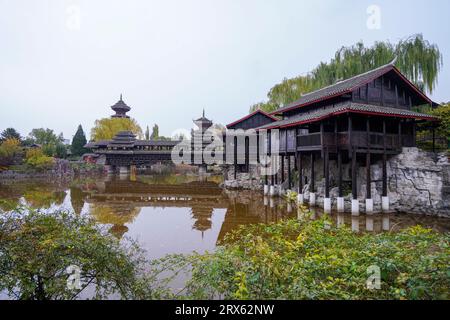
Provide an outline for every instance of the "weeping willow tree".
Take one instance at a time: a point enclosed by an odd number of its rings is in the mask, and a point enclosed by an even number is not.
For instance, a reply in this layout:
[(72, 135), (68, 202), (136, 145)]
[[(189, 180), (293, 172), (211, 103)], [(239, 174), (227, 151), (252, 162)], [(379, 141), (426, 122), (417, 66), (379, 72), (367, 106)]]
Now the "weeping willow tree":
[(309, 74), (283, 80), (280, 84), (275, 85), (268, 93), (268, 101), (256, 104), (251, 107), (251, 112), (259, 108), (269, 113), (298, 99), (304, 94), (335, 83), (339, 79), (346, 79), (388, 63), (397, 57), (396, 66), (399, 70), (422, 90), (432, 93), (438, 83), (438, 75), (443, 65), (442, 55), (437, 45), (428, 43), (421, 34), (417, 34), (393, 44), (389, 42), (376, 42), (372, 47), (365, 47), (363, 41), (349, 47), (343, 47), (336, 52), (334, 58), (328, 63), (322, 62)]

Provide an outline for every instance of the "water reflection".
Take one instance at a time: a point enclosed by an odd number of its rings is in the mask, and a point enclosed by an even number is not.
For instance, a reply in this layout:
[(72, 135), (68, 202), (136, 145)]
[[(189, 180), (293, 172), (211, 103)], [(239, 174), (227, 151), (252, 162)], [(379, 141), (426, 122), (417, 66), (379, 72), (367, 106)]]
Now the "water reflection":
[[(194, 251), (214, 250), (215, 246), (223, 240), (226, 234), (242, 225), (260, 223), (268, 223), (291, 217), (317, 219), (324, 215), (320, 209), (298, 210), (296, 205), (277, 198), (264, 197), (260, 192), (222, 190), (219, 186), (217, 178), (199, 181), (194, 176), (169, 175), (167, 176), (137, 176), (132, 179), (121, 177), (109, 177), (105, 179), (74, 181), (69, 184), (59, 184), (25, 182), (0, 185), (0, 198), (10, 202), (0, 201), (0, 210), (10, 210), (18, 203), (24, 203), (33, 207), (44, 209), (61, 207), (74, 210), (77, 214), (90, 215), (100, 224), (105, 226), (118, 238), (129, 237), (139, 240), (152, 257), (160, 257), (168, 253), (186, 253)], [(354, 232), (365, 232), (376, 233), (389, 231), (394, 232), (406, 227), (419, 224), (443, 232), (448, 232), (450, 225), (449, 220), (403, 214), (391, 215), (352, 216), (348, 214), (331, 214), (334, 224), (340, 227), (345, 225), (351, 227)]]

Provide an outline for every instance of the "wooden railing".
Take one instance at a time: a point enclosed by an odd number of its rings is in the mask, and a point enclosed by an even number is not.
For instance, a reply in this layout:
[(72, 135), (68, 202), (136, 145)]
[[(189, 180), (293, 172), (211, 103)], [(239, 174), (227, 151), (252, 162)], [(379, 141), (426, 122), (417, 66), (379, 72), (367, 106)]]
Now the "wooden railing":
[(371, 132), (368, 134), (364, 131), (353, 131), (351, 135), (347, 132), (332, 133), (326, 132), (321, 137), (321, 133), (314, 133), (306, 135), (299, 135), (297, 138), (297, 147), (302, 148), (329, 146), (328, 147), (346, 146), (350, 145), (356, 147), (363, 148), (382, 149), (385, 147), (390, 150), (396, 149), (400, 149), (401, 146), (406, 147), (414, 146), (414, 137), (411, 135), (401, 135), (401, 145), (400, 143), (398, 134), (386, 134), (375, 132)]

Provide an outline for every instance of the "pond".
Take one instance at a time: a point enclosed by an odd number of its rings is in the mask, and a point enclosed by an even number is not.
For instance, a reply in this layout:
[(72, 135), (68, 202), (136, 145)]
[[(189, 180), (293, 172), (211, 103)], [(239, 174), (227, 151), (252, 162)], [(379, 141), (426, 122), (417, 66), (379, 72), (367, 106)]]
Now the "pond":
[[(156, 175), (154, 176), (138, 176), (132, 180), (129, 176), (110, 176), (106, 178), (78, 180), (67, 182), (29, 181), (14, 181), (0, 184), (0, 199), (9, 200), (1, 209), (7, 210), (17, 204), (25, 204), (37, 209), (46, 210), (65, 209), (74, 211), (78, 214), (92, 216), (98, 223), (107, 227), (112, 234), (119, 238), (131, 238), (137, 240), (147, 252), (149, 258), (160, 258), (167, 254), (212, 251), (224, 238), (227, 233), (245, 224), (270, 223), (298, 215), (296, 207), (279, 198), (271, 199), (264, 197), (261, 192), (224, 190), (219, 187), (221, 177), (210, 177), (204, 182), (193, 176), (179, 175)], [(353, 217), (349, 214), (332, 214), (334, 223), (347, 225), (357, 232), (393, 232), (409, 226), (420, 225), (442, 232), (448, 232), (450, 228), (450, 220), (409, 214), (379, 214), (368, 216)], [(313, 210), (312, 218), (320, 217), (323, 213), (319, 209)]]

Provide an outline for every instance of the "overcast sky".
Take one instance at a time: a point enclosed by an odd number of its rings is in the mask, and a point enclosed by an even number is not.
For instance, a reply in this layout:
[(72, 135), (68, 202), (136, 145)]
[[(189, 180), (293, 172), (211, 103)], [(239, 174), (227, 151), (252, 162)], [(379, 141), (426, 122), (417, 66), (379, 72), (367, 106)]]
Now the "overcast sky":
[[(14, 126), (24, 136), (34, 128), (42, 127), (54, 129), (56, 133), (63, 132), (65, 137), (71, 139), (80, 123), (88, 134), (96, 119), (111, 116), (111, 107), (123, 92), (124, 100), (132, 109), (129, 114), (143, 127), (157, 123), (161, 134), (170, 135), (175, 129), (192, 127), (192, 119), (201, 115), (202, 109), (206, 108), (206, 116), (225, 125), (245, 115), (252, 104), (265, 100), (269, 89), (284, 78), (306, 73), (323, 61), (330, 61), (338, 47), (351, 45), (362, 39), (368, 46), (377, 40), (389, 40), (393, 42), (415, 33), (422, 33), (427, 40), (438, 45), (444, 55), (444, 68), (439, 77), (439, 86), (431, 97), (438, 102), (450, 100), (450, 18), (450, 0), (386, 0), (296, 1), (244, 0), (174, 1), (122, 0), (0, 0), (0, 130)], [(381, 11), (379, 27), (375, 16), (366, 12), (371, 5), (377, 5)]]

